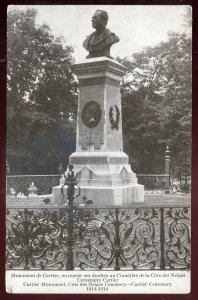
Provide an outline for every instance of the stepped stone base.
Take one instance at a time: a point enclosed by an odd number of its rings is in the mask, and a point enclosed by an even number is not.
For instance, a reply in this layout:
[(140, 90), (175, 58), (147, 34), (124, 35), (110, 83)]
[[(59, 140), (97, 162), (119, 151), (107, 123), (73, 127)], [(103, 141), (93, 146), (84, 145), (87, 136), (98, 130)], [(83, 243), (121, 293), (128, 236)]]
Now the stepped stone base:
[[(144, 202), (144, 186), (137, 183), (137, 179), (136, 174), (132, 171), (130, 166), (128, 163), (128, 156), (122, 152), (107, 152), (101, 153), (92, 152), (88, 153), (76, 152), (70, 156), (70, 163), (74, 164), (74, 169), (78, 174), (78, 183), (81, 189), (81, 195), (75, 199), (74, 203), (77, 204), (83, 203), (83, 197), (85, 197), (89, 200), (92, 200), (94, 205), (100, 206), (111, 205), (127, 205), (134, 203)], [(53, 188), (54, 203), (61, 204), (65, 201), (61, 194), (61, 190), (62, 184)], [(65, 186), (63, 190), (65, 195), (67, 187)], [(84, 164), (79, 164), (80, 162)]]
[[(82, 198), (85, 197), (89, 200), (93, 200), (93, 205), (99, 206), (120, 205), (128, 205), (132, 203), (137, 203), (144, 202), (144, 186), (139, 184), (132, 185), (126, 185), (106, 187), (92, 186), (81, 186), (81, 195), (73, 201), (75, 205), (84, 203)], [(62, 185), (53, 187), (53, 199), (52, 203), (60, 205), (66, 203), (67, 199), (62, 197), (61, 191)], [(67, 186), (64, 186), (63, 190), (63, 194), (67, 196)], [(77, 194), (77, 189), (76, 192)]]
[[(81, 186), (81, 195), (73, 201), (75, 205), (84, 203), (82, 198), (85, 197), (89, 200), (93, 200), (93, 205), (99, 206), (120, 205), (128, 205), (132, 203), (137, 203), (144, 202), (144, 187), (139, 184), (134, 185), (118, 186), (107, 187), (91, 186)], [(57, 204), (62, 204), (66, 203), (67, 199), (62, 197), (61, 190), (61, 185), (53, 187), (53, 199), (52, 203)], [(64, 186), (63, 190), (63, 194), (66, 195), (67, 193), (67, 186)], [(77, 188), (76, 191), (77, 194)]]
[(93, 204), (98, 206), (113, 205), (126, 205), (137, 202), (143, 202), (144, 200), (144, 190), (142, 186), (137, 184), (135, 185), (118, 186), (106, 187), (82, 187), (82, 194), (86, 196), (88, 200), (89, 199), (92, 200), (93, 198)]

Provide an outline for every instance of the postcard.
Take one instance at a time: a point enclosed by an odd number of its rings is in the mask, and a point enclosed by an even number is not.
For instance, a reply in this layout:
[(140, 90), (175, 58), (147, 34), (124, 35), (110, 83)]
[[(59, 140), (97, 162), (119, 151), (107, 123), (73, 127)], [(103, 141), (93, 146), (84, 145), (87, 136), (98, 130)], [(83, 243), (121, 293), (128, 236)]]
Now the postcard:
[(192, 16), (192, 8), (185, 5), (9, 5), (7, 15), (7, 149), (6, 250), (6, 289), (8, 293), (39, 294), (185, 294), (190, 293), (191, 277), (191, 104)]

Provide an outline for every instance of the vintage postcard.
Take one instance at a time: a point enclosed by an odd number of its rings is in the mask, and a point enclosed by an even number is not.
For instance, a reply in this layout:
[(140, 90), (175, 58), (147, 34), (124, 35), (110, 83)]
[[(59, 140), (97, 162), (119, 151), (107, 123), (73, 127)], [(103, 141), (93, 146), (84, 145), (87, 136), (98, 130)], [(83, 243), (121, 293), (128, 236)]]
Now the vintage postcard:
[(191, 107), (192, 7), (184, 5), (9, 5), (7, 13), (7, 149), (6, 248), (6, 289), (8, 293), (87, 294), (190, 294), (191, 278)]

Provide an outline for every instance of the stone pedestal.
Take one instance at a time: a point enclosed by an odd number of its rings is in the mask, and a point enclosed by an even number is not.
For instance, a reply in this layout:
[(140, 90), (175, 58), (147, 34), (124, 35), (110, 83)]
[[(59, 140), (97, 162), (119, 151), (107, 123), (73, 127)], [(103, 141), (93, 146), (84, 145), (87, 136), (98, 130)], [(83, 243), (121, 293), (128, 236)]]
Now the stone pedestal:
[[(122, 126), (121, 107), (120, 82), (127, 69), (124, 66), (106, 57), (100, 57), (85, 60), (80, 63), (73, 64), (73, 72), (77, 75), (79, 82), (79, 95), (78, 106), (77, 131), (76, 152), (70, 156), (70, 164), (74, 164), (74, 170), (78, 172), (78, 182), (81, 189), (81, 194), (80, 199), (84, 196), (93, 201), (95, 205), (118, 205), (129, 204), (133, 202), (144, 202), (144, 187), (138, 184), (136, 176), (128, 163), (128, 157), (123, 151)], [(56, 195), (58, 191), (56, 186)], [(81, 201), (77, 198), (77, 202)]]

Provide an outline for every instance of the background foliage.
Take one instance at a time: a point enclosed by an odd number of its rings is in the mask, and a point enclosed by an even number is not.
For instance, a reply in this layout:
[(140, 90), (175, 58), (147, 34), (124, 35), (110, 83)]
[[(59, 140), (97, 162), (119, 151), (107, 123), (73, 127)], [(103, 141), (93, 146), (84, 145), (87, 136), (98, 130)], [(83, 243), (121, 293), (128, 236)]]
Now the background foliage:
[(51, 34), (50, 29), (47, 25), (38, 26), (36, 23), (36, 10), (32, 9), (24, 11), (14, 10), (8, 12), (7, 67), (7, 82), (8, 86), (7, 99), (7, 157), (12, 171), (16, 174), (37, 174), (56, 173), (57, 166), (59, 161), (65, 163), (68, 161), (68, 154), (74, 150), (75, 144), (75, 125), (77, 101), (76, 90), (76, 84), (71, 69), (71, 65), (74, 61), (72, 56), (73, 48), (67, 45), (62, 38), (56, 38)]
[(147, 173), (150, 172), (163, 172), (163, 165), (162, 163), (166, 146), (169, 145), (171, 151), (172, 165), (178, 166), (185, 162), (190, 162), (191, 126), (191, 40), (186, 34), (170, 33), (168, 41), (161, 43), (155, 47), (147, 49), (139, 53), (134, 54), (129, 62), (126, 58), (118, 60), (129, 68), (128, 75), (124, 78), (122, 87), (123, 123), (124, 143), (126, 150), (132, 158), (131, 162), (139, 172)]

